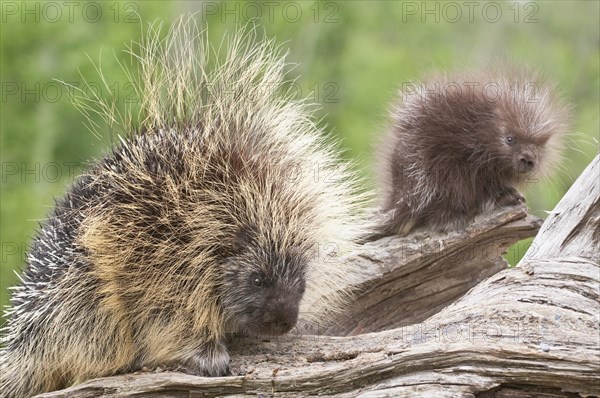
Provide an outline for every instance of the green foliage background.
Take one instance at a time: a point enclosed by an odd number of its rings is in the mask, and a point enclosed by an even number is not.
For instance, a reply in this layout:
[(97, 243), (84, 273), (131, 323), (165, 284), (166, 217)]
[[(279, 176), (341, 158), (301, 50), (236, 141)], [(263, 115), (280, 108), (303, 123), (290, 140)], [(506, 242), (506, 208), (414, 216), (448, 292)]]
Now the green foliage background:
[[(366, 177), (366, 189), (372, 189), (372, 144), (386, 124), (388, 102), (403, 82), (415, 81), (427, 71), (481, 65), (501, 59), (519, 64), (526, 63), (540, 68), (561, 87), (566, 98), (574, 104), (575, 117), (565, 163), (555, 179), (528, 185), (525, 194), (533, 213), (542, 217), (554, 206), (598, 150), (599, 116), (599, 1), (495, 2), (473, 2), (470, 9), (461, 2), (340, 1), (334, 2), (211, 2), (173, 1), (105, 2), (53, 2), (59, 9), (44, 2), (19, 2), (3, 1), (1, 11), (1, 154), (2, 158), (0, 304), (8, 303), (8, 287), (18, 282), (14, 272), (24, 267), (26, 249), (38, 225), (72, 179), (110, 146), (109, 134), (98, 140), (83, 125), (84, 119), (70, 104), (66, 89), (52, 79), (83, 85), (82, 75), (90, 82), (99, 81), (92, 60), (101, 66), (112, 87), (117, 88), (121, 107), (131, 92), (115, 58), (128, 58), (122, 51), (131, 40), (138, 40), (147, 23), (159, 18), (167, 24), (181, 13), (198, 11), (197, 18), (207, 25), (212, 42), (217, 46), (224, 32), (257, 16), (256, 23), (264, 26), (265, 33), (289, 49), (289, 61), (298, 65), (289, 72), (290, 78), (298, 78), (301, 95), (310, 97), (323, 105), (318, 114), (331, 133), (339, 138)], [(514, 265), (526, 250), (529, 242), (520, 242), (506, 256)]]

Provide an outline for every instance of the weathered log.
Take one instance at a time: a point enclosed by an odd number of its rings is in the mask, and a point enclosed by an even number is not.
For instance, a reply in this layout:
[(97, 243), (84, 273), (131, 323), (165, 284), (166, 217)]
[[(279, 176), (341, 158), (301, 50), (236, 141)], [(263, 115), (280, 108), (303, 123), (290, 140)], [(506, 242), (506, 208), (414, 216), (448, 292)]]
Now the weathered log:
[(502, 255), (510, 245), (518, 241), (535, 235), (539, 230), (542, 220), (527, 214), (527, 206), (516, 206), (481, 215), (465, 231), (440, 235), (425, 235), (418, 233), (405, 237), (388, 237), (364, 244), (360, 251), (345, 260), (355, 263), (355, 268), (361, 270), (351, 289), (358, 291), (351, 306), (327, 325), (320, 325), (319, 334), (348, 335), (385, 330), (421, 322), (456, 300), (487, 277), (507, 268), (507, 264)]
[(318, 394), (343, 397), (406, 396), (549, 397), (592, 396), (600, 394), (600, 162), (597, 156), (545, 221), (531, 248), (516, 268), (507, 269), (497, 255), (510, 243), (535, 232), (537, 223), (521, 209), (505, 209), (479, 218), (468, 231), (448, 236), (385, 238), (369, 244), (347, 261), (360, 261), (365, 272), (354, 282), (362, 290), (352, 308), (325, 328), (327, 333), (354, 334), (370, 330), (382, 331), (342, 337), (319, 335), (290, 335), (273, 339), (237, 338), (231, 345), (233, 377), (204, 378), (172, 372), (150, 372), (96, 379), (68, 389), (42, 395), (46, 397), (128, 397), (135, 396), (162, 397), (166, 396), (205, 397), (228, 395), (293, 396)]

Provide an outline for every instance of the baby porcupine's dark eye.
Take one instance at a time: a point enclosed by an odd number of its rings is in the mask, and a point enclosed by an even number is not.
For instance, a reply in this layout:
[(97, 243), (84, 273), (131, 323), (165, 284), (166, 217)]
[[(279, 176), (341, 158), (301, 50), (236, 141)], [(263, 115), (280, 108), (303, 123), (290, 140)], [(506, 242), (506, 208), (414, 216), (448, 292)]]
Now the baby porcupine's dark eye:
[(506, 142), (510, 145), (514, 144), (515, 140), (514, 137), (510, 136), (506, 137)]
[(257, 287), (261, 287), (263, 283), (262, 279), (259, 275), (255, 274), (254, 274), (251, 276), (252, 284)]

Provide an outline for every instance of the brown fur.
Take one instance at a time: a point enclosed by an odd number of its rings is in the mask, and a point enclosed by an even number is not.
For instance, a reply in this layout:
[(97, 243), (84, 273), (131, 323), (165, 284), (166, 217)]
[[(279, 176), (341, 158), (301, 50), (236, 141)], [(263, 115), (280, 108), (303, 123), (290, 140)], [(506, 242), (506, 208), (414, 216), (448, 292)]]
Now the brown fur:
[(553, 88), (539, 79), (537, 74), (524, 71), (478, 71), (433, 76), (420, 84), (413, 85), (403, 92), (392, 110), (392, 120), (389, 131), (381, 141), (379, 153), (379, 175), (383, 193), (382, 208), (386, 216), (380, 232), (405, 234), (419, 227), (424, 227), (436, 231), (446, 231), (464, 227), (477, 213), (491, 207), (516, 203), (524, 199), (515, 187), (546, 175), (558, 160), (562, 136), (565, 132), (568, 108), (557, 99)]

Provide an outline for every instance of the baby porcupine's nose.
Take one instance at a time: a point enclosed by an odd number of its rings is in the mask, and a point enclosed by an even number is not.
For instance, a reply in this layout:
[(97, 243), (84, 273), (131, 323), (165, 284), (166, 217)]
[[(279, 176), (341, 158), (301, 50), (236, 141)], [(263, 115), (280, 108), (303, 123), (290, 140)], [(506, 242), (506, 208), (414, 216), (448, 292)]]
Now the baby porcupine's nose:
[(519, 170), (522, 172), (529, 172), (533, 170), (535, 166), (534, 159), (532, 154), (528, 152), (525, 152), (521, 154), (519, 161)]

